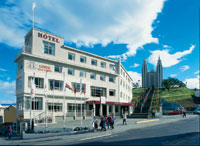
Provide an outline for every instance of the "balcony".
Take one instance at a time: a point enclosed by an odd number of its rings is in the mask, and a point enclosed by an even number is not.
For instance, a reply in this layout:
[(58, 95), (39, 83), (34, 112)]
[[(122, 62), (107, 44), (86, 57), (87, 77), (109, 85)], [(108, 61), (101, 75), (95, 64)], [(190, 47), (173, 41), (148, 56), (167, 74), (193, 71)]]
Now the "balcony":
[(26, 45), (22, 46), (18, 52), (18, 56), (22, 54), (22, 53), (31, 54), (32, 54), (32, 46), (29, 46)]

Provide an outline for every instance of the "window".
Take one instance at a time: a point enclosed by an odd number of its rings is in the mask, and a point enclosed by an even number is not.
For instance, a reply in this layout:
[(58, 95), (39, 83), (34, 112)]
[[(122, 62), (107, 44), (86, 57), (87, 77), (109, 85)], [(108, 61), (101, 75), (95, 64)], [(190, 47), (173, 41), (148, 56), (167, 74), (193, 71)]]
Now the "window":
[(18, 64), (18, 70), (19, 72), (22, 68), (23, 70), (23, 61), (20, 61)]
[(92, 59), (91, 62), (92, 65), (97, 66), (97, 60)]
[(120, 96), (122, 99), (122, 92), (120, 92)]
[(80, 77), (86, 77), (86, 72), (82, 70), (80, 70)]
[(115, 71), (115, 65), (111, 64), (110, 65), (110, 69)]
[(48, 103), (48, 111), (61, 112), (62, 112), (62, 103)]
[(16, 88), (17, 90), (22, 88), (22, 77), (19, 77), (16, 81)]
[(24, 109), (24, 98), (22, 97), (18, 97), (17, 100), (17, 110), (21, 111), (22, 110)]
[[(44, 79), (43, 78), (35, 77), (35, 82), (36, 88), (44, 88)], [(32, 77), (28, 77), (28, 87), (31, 88), (31, 78), (34, 78)]]
[(125, 72), (123, 72), (123, 77), (125, 77)]
[(86, 63), (86, 57), (82, 56), (80, 58), (80, 62), (85, 63)]
[(96, 79), (96, 74), (94, 73), (90, 73), (90, 78), (92, 79)]
[(94, 97), (99, 97), (104, 96), (102, 97), (107, 97), (106, 94), (107, 96), (106, 92), (106, 88), (101, 87), (91, 86), (91, 96)]
[(101, 81), (105, 81), (105, 75), (100, 75), (100, 79)]
[(109, 96), (115, 96), (115, 90), (114, 89), (110, 89), (109, 92)]
[(114, 84), (115, 80), (114, 77), (109, 77), (109, 82), (113, 82)]
[[(80, 83), (76, 83), (76, 86), (77, 92), (80, 92)], [(82, 92), (84, 93), (86, 90), (86, 84), (82, 84)], [(74, 92), (75, 87), (75, 83), (73, 81), (72, 84), (72, 88)]]
[(101, 62), (101, 66), (102, 68), (106, 68), (106, 62)]
[(59, 91), (63, 90), (63, 81), (57, 80), (49, 80), (49, 86), (50, 84), (49, 89), (54, 90), (52, 89), (57, 90), (61, 90)]
[[(32, 110), (43, 110), (43, 98), (39, 97), (35, 97), (34, 101), (33, 99), (32, 101), (32, 105), (31, 106), (32, 106)], [(25, 97), (25, 109), (28, 110), (30, 109), (30, 101), (30, 97)]]
[(75, 58), (75, 54), (73, 53), (68, 53), (68, 58), (69, 60), (73, 60), (74, 62)]
[(122, 78), (120, 81), (120, 85), (122, 85)]
[[(76, 111), (80, 112), (81, 110), (81, 104), (76, 104), (76, 105), (72, 103), (68, 103), (67, 108), (69, 113), (70, 112), (74, 112), (74, 111), (76, 107)], [(84, 106), (82, 106), (82, 112), (84, 110)]]
[(68, 68), (68, 74), (70, 75), (74, 75), (74, 69), (72, 68)]
[(44, 46), (44, 53), (47, 54), (55, 56), (55, 44), (48, 42), (45, 41), (43, 42)]
[(121, 70), (121, 76), (123, 73), (122, 68)]
[(57, 72), (62, 73), (62, 67), (60, 66), (55, 65), (54, 71)]

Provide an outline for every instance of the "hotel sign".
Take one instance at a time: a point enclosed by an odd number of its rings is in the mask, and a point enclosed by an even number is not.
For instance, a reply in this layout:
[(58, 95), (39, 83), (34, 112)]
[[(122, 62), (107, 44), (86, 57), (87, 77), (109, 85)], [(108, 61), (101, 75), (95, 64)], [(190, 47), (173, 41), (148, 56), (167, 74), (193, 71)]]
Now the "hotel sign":
[(38, 69), (39, 71), (52, 72), (49, 66), (41, 65), (39, 65)]
[(40, 38), (44, 38), (42, 39), (48, 40), (53, 42), (60, 43), (58, 38), (56, 38), (48, 34), (44, 33), (38, 32), (38, 37)]

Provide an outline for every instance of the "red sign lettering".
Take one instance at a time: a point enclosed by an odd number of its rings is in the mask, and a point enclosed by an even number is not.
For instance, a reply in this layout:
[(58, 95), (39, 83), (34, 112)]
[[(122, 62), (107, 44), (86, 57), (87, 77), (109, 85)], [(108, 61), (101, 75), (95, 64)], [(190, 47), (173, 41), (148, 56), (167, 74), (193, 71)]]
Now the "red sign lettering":
[(45, 34), (38, 32), (38, 36), (39, 38), (48, 39), (48, 40), (53, 42), (60, 43), (58, 38), (56, 38), (47, 34)]

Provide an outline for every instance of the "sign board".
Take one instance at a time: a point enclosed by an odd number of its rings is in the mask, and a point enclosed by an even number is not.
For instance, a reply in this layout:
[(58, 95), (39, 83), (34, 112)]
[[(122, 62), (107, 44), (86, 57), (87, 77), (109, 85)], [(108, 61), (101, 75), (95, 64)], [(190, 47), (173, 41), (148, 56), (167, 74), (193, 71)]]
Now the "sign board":
[(38, 69), (39, 71), (52, 72), (49, 66), (41, 65), (39, 65)]
[(24, 115), (23, 114), (19, 114), (18, 118), (21, 120), (22, 119), (24, 119)]
[(102, 96), (100, 97), (101, 103), (101, 104), (105, 104), (106, 102), (106, 98)]

